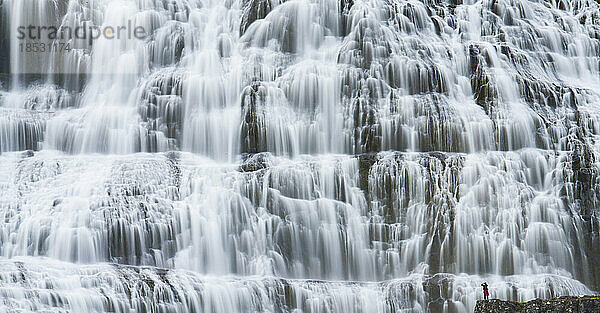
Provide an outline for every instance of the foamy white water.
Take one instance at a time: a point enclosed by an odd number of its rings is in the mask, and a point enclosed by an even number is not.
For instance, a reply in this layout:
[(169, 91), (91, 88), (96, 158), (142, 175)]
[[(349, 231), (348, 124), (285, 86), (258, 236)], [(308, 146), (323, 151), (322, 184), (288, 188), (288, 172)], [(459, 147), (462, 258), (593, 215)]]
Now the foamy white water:
[[(595, 1), (495, 1), (272, 0), (5, 0), (2, 4), (0, 31), (8, 44), (1, 48), (0, 68), (8, 60), (9, 70), (0, 81), (0, 312), (312, 312), (471, 312), (481, 295), (480, 284), (487, 280), (493, 297), (516, 300), (595, 293), (600, 287), (600, 254), (598, 204), (600, 163), (600, 5)], [(70, 27), (94, 25), (102, 28), (141, 27), (149, 36), (70, 41), (71, 51), (24, 53), (20, 45), (34, 40), (17, 38), (19, 25)]]

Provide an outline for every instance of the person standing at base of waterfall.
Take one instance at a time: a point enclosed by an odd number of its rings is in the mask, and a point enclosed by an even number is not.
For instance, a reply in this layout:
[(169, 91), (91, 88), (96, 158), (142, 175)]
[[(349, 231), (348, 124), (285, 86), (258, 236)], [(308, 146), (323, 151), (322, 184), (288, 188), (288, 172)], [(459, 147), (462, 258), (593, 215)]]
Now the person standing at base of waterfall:
[(481, 285), (483, 289), (483, 292), (484, 300), (488, 300), (489, 298), (488, 284), (485, 282), (482, 284)]

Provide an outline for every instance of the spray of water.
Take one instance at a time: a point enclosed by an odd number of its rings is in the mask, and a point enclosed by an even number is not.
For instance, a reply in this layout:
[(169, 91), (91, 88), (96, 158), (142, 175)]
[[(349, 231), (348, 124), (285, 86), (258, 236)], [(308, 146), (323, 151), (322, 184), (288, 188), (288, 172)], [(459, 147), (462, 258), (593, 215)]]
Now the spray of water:
[[(0, 87), (0, 312), (214, 312), (332, 312), (471, 312), (480, 296), (480, 283), (487, 280), (493, 297), (516, 300), (592, 293), (600, 288), (600, 253), (598, 207), (600, 111), (600, 9), (594, 0), (529, 1), (525, 0), (440, 1), (336, 0), (4, 0), (0, 15), (10, 72)], [(139, 27), (150, 35), (140, 38), (100, 36), (92, 40), (69, 38), (67, 51), (26, 52), (21, 49), (33, 39), (18, 39), (18, 26), (58, 27), (58, 29)]]

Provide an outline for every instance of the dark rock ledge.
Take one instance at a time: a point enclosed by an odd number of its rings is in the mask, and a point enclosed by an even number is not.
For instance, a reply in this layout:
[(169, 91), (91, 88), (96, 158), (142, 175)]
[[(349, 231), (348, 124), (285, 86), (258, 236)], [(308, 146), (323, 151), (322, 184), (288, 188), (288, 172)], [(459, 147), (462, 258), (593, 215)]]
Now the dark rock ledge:
[(479, 300), (476, 305), (474, 313), (512, 313), (516, 312), (521, 313), (591, 313), (596, 313), (600, 312), (600, 296), (583, 296), (579, 297), (571, 296), (566, 296), (549, 299), (538, 299), (526, 302), (507, 301), (495, 299), (487, 300)]

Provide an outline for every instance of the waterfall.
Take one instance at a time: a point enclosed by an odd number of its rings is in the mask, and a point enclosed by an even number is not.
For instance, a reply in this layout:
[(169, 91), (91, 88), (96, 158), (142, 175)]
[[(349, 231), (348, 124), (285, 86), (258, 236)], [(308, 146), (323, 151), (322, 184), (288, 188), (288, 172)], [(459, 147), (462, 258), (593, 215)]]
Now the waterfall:
[(482, 299), (481, 283), (488, 282), (492, 298), (522, 301), (566, 295), (594, 294), (600, 290), (600, 41), (600, 4), (594, 0), (51, 0), (0, 0), (0, 312), (62, 312), (277, 313), (472, 312), (477, 300)]

